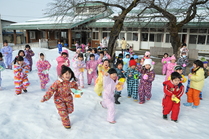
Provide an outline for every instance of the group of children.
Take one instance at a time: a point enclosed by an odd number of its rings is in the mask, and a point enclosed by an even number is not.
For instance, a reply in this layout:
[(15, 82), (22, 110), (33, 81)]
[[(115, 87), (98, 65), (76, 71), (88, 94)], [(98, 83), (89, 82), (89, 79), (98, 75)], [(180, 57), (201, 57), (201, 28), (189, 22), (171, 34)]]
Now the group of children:
[[(73, 89), (82, 92), (79, 88), (84, 88), (84, 72), (86, 69), (87, 84), (91, 85), (93, 79), (94, 85), (94, 90), (98, 96), (102, 96), (103, 99), (100, 103), (102, 107), (108, 109), (107, 121), (111, 123), (116, 123), (115, 118), (115, 109), (114, 104), (120, 104), (119, 100), (125, 81), (127, 84), (127, 97), (130, 98), (132, 97), (134, 101), (139, 102), (139, 104), (143, 104), (151, 99), (152, 95), (151, 91), (152, 87), (152, 82), (154, 81), (155, 77), (154, 67), (155, 63), (150, 57), (150, 52), (146, 51), (144, 56), (140, 61), (138, 56), (127, 53), (119, 54), (114, 65), (114, 68), (110, 68), (110, 60), (111, 58), (106, 49), (97, 51), (97, 48), (89, 48), (85, 54), (82, 53), (81, 48), (78, 47), (75, 55), (72, 60), (72, 65), (74, 71), (71, 70), (68, 50), (65, 49), (60, 52), (60, 56), (56, 57), (57, 65), (57, 74), (58, 78), (49, 88), (41, 101), (42, 102), (49, 100), (53, 94), (54, 96), (54, 101), (59, 114), (62, 120), (63, 126), (66, 128), (71, 128), (71, 123), (68, 115), (74, 111), (73, 100)], [(184, 92), (184, 84), (186, 81), (184, 69), (189, 63), (187, 57), (183, 54), (176, 64), (174, 55), (170, 57), (165, 53), (163, 60), (162, 58), (163, 69), (162, 71), (164, 76), (166, 73), (166, 79), (163, 83), (163, 89), (165, 94), (162, 102), (163, 108), (163, 118), (167, 120), (167, 116), (172, 110), (171, 119), (176, 122), (178, 119), (180, 104), (180, 99)], [(202, 61), (198, 60), (194, 61), (191, 72), (188, 76), (190, 84), (187, 94), (187, 103), (184, 103), (185, 106), (192, 106), (193, 108), (197, 108), (200, 102), (200, 93), (202, 90), (204, 83), (205, 75), (208, 75), (207, 59), (204, 62), (202, 58)], [(13, 63), (15, 89), (16, 94), (21, 94), (22, 91), (27, 92), (27, 88), (30, 84), (26, 75), (32, 70), (32, 57), (34, 53), (27, 44), (25, 50), (26, 51), (20, 50)], [(52, 65), (45, 58), (44, 52), (39, 54), (39, 59), (36, 64), (41, 85), (41, 90), (46, 91), (46, 85), (49, 81), (49, 77), (48, 72)], [(4, 64), (2, 57), (0, 53), (0, 67), (8, 67), (8, 65)], [(6, 50), (1, 50), (5, 58), (7, 55)], [(4, 43), (4, 47), (8, 47), (8, 45)]]

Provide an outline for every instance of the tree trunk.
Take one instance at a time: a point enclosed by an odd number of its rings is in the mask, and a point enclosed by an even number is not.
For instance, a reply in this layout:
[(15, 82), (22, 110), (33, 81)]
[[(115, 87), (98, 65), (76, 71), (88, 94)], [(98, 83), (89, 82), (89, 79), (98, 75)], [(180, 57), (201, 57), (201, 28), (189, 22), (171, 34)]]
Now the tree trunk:
[(178, 30), (180, 30), (176, 27), (170, 27), (170, 38), (171, 36), (170, 40), (171, 38), (171, 43), (173, 50), (173, 55), (174, 53), (176, 58), (179, 57), (179, 49), (181, 45), (181, 43), (180, 39), (178, 35)]
[(117, 40), (120, 32), (121, 32), (123, 25), (124, 19), (119, 19), (121, 20), (116, 20), (114, 24), (110, 33), (110, 36), (108, 44), (108, 51), (111, 57), (113, 57), (115, 49), (114, 46), (115, 48), (115, 43)]

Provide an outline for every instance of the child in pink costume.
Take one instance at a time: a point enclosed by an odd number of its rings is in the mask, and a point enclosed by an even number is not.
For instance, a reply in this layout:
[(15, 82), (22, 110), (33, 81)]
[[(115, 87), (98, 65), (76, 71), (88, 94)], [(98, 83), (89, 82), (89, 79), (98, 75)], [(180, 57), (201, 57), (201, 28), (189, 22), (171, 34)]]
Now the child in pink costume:
[(43, 53), (40, 53), (40, 58), (37, 62), (36, 64), (38, 72), (38, 75), (40, 79), (41, 86), (41, 90), (44, 91), (45, 91), (46, 87), (46, 85), (49, 81), (49, 76), (48, 72), (51, 67), (51, 65), (46, 59), (45, 61), (45, 57)]
[(170, 63), (167, 64), (167, 70), (166, 74), (165, 81), (169, 79), (167, 78), (172, 74), (170, 73), (174, 72), (174, 67), (177, 65), (175, 61), (176, 61), (176, 59), (174, 55), (172, 55), (172, 57), (170, 59)]
[(117, 75), (117, 71), (113, 68), (112, 68), (108, 70), (108, 74), (107, 72), (103, 77), (103, 85), (104, 89), (103, 94), (103, 101), (100, 102), (100, 104), (101, 104), (103, 108), (107, 108), (108, 110), (107, 120), (108, 122), (113, 124), (116, 123), (115, 118), (115, 111), (114, 102), (115, 102), (114, 98), (114, 94), (116, 89), (116, 85), (118, 84)]
[(97, 67), (100, 62), (101, 61), (95, 60), (95, 55), (94, 54), (90, 54), (90, 60), (86, 62), (88, 63), (86, 65), (87, 73), (88, 85), (92, 85), (91, 84), (93, 78), (94, 82), (95, 83), (97, 76)]
[(68, 50), (64, 49), (61, 53), (61, 56), (57, 57), (56, 60), (58, 64), (57, 67), (57, 75), (60, 76), (61, 72), (61, 66), (64, 65), (68, 67), (70, 66), (70, 60), (68, 58)]
[(164, 76), (166, 74), (167, 70), (167, 65), (170, 61), (170, 56), (169, 58), (168, 53), (164, 53), (164, 57), (162, 58), (161, 63), (163, 64), (162, 73)]
[(140, 64), (142, 65), (145, 59), (152, 59), (150, 57), (151, 53), (148, 51), (146, 51), (143, 58), (141, 59), (141, 63)]
[(79, 54), (78, 55), (77, 61), (76, 59), (73, 64), (75, 76), (78, 80), (78, 86), (82, 86), (80, 87), (84, 88), (84, 74), (83, 76), (84, 70), (86, 66), (83, 56), (83, 54), (81, 53)]

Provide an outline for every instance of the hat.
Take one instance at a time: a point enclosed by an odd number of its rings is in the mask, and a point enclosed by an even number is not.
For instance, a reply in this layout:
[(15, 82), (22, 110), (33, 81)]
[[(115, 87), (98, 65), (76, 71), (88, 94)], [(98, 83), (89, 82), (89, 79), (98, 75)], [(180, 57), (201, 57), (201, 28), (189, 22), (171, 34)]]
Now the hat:
[(137, 64), (138, 63), (134, 60), (130, 60), (129, 63), (129, 65), (130, 67), (134, 65), (135, 67)]
[(175, 66), (174, 70), (182, 70), (182, 67), (180, 65), (176, 65), (178, 66)]
[(200, 60), (204, 63), (202, 64), (207, 64), (208, 62), (205, 57), (202, 57)]
[(148, 51), (146, 51), (145, 54), (145, 56), (152, 54)]
[(113, 68), (110, 68), (108, 71), (109, 74), (112, 74), (116, 73), (117, 75), (117, 71)]
[(134, 59), (138, 59), (138, 55), (134, 55), (133, 57)]
[(153, 70), (154, 66), (152, 63), (153, 63), (152, 60), (153, 59), (145, 59), (143, 65), (144, 66), (149, 64), (151, 66), (150, 70)]
[(170, 59), (171, 60), (176, 60), (175, 56), (173, 54)]

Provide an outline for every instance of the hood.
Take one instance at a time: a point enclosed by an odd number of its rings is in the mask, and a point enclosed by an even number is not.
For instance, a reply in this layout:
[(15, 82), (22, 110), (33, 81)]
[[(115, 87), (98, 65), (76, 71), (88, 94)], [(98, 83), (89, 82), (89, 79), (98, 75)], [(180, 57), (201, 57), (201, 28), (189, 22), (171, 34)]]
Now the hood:
[(69, 55), (68, 50), (64, 49), (61, 53), (62, 56), (63, 53), (67, 53), (67, 57), (69, 57)]
[(152, 59), (145, 59), (143, 65), (144, 66), (148, 64), (151, 66), (150, 71), (153, 70), (154, 67)]

